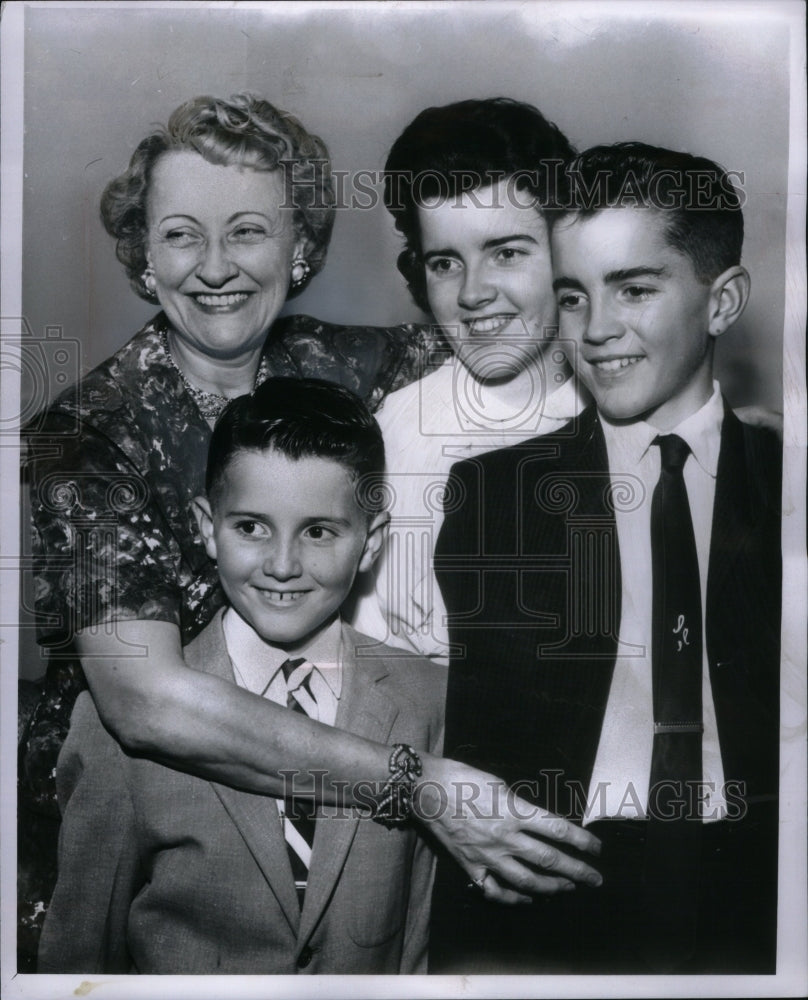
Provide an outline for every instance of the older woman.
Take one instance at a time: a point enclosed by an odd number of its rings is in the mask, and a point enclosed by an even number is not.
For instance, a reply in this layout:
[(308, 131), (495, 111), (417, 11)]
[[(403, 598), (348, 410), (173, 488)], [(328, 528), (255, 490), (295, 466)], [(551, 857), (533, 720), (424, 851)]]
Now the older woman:
[[(298, 790), (315, 771), (328, 777), (314, 793), (328, 801), (361, 781), (386, 781), (390, 749), (326, 727), (183, 664), (182, 646), (209, 621), (222, 599), (195, 528), (189, 500), (201, 490), (211, 422), (229, 398), (245, 392), (292, 357), (299, 327), (292, 330), (292, 346), (272, 326), (284, 301), (323, 265), (332, 216), (326, 148), (292, 117), (255, 98), (241, 96), (228, 101), (199, 97), (176, 110), (166, 127), (142, 140), (127, 172), (105, 192), (102, 212), (136, 292), (159, 302), (163, 311), (115, 355), (54, 403), (29, 442), (42, 638), (57, 656), (50, 669), (50, 691), (28, 734), (28, 776), (41, 777), (43, 759), (51, 769), (59, 743), (47, 721), (65, 721), (80, 663), (103, 721), (127, 750), (242, 789), (281, 795), (284, 771), (298, 771)], [(425, 758), (417, 796), (421, 817), (474, 878), (489, 869), (517, 888), (548, 892), (594, 873), (547, 843), (548, 839), (590, 848), (594, 840), (558, 818), (495, 808), (503, 787), (484, 773), (450, 761)], [(364, 359), (329, 350), (324, 336), (301, 374), (335, 375), (373, 402), (414, 373), (430, 346), (425, 334), (406, 328), (393, 332), (359, 331), (343, 342), (374, 340)], [(497, 896), (514, 901), (520, 894), (496, 884)], [(464, 797), (458, 807), (447, 797), (457, 788)], [(41, 779), (37, 791), (47, 800), (50, 786)]]

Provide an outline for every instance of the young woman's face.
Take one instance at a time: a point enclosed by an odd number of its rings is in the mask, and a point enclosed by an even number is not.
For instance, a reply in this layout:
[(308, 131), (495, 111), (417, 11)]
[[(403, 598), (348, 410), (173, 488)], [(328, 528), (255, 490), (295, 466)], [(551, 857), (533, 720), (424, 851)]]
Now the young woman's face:
[(417, 209), (430, 307), (460, 361), (480, 380), (508, 381), (535, 362), (556, 332), (556, 310), (548, 233), (543, 217), (533, 208), (521, 203), (506, 181), (445, 200), (426, 201)]
[(152, 171), (147, 206), (148, 238), (147, 255), (155, 273), (157, 298), (186, 348), (213, 357), (234, 358), (260, 348), (287, 295), (292, 261), (299, 248), (290, 210), (281, 208), (286, 197), (282, 172), (269, 172), (212, 164), (195, 152), (177, 151), (162, 155)]

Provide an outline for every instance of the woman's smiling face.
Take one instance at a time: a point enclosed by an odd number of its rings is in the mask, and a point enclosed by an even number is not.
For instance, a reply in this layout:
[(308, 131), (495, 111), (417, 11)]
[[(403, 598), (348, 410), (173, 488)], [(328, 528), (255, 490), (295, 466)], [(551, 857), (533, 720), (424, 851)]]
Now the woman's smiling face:
[(195, 152), (177, 151), (161, 155), (152, 172), (147, 203), (147, 258), (154, 271), (157, 297), (185, 347), (212, 358), (233, 359), (259, 349), (287, 297), (292, 261), (303, 245), (294, 232), (292, 208), (283, 208), (286, 194), (282, 171), (262, 171), (231, 165), (214, 165)]
[(462, 363), (480, 380), (508, 381), (535, 362), (556, 332), (556, 310), (548, 234), (544, 218), (533, 208), (520, 203), (505, 180), (495, 185), (442, 201), (425, 201), (417, 211), (430, 308)]

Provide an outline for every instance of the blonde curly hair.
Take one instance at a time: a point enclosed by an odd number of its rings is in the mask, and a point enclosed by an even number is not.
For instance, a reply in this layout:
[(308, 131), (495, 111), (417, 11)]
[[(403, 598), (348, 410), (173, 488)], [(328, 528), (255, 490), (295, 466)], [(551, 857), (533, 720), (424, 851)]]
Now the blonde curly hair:
[[(177, 150), (194, 150), (209, 162), (220, 165), (237, 165), (265, 171), (283, 170), (286, 184), (286, 203), (293, 206), (295, 232), (306, 240), (306, 256), (313, 275), (323, 268), (334, 220), (334, 193), (328, 149), (319, 137), (306, 131), (296, 117), (253, 95), (239, 92), (228, 100), (207, 96), (197, 96), (176, 108), (165, 126), (159, 126), (137, 145), (126, 171), (107, 185), (100, 202), (102, 221), (108, 233), (116, 239), (116, 253), (137, 295), (154, 303), (157, 297), (144, 286), (142, 275), (146, 268), (147, 215), (146, 206), (152, 171), (161, 154)], [(303, 289), (289, 289), (289, 298)]]

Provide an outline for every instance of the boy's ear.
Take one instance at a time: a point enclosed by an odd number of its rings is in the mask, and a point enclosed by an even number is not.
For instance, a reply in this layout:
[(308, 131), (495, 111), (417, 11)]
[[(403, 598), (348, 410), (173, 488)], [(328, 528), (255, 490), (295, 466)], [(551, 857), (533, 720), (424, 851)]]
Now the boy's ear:
[(710, 310), (708, 332), (711, 337), (718, 337), (739, 319), (744, 310), (749, 297), (751, 282), (749, 274), (744, 267), (737, 265), (726, 270), (712, 283), (710, 293)]
[(210, 558), (215, 561), (217, 557), (212, 512), (209, 500), (204, 496), (199, 496), (193, 499), (193, 509), (204, 545), (207, 553)]
[(358, 573), (365, 572), (371, 568), (382, 549), (387, 537), (389, 522), (389, 512), (381, 511), (374, 516), (369, 526), (364, 548), (357, 569)]

